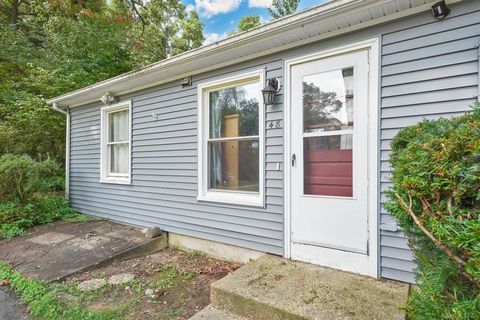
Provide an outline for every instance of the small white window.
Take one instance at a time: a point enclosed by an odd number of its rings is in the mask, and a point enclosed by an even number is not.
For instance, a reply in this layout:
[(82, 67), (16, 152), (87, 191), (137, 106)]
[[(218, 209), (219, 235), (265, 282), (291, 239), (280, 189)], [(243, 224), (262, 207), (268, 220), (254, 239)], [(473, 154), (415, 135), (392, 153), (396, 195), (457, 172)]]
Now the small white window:
[(101, 111), (101, 175), (100, 182), (109, 183), (113, 183), (130, 184), (131, 143), (131, 102), (127, 101), (118, 103), (114, 105), (103, 107)]
[(200, 135), (199, 144), (199, 200), (259, 206), (263, 206), (263, 191), (264, 185), (263, 162), (264, 146), (263, 103), (261, 91), (263, 87), (263, 69), (222, 80), (199, 85), (199, 131)]

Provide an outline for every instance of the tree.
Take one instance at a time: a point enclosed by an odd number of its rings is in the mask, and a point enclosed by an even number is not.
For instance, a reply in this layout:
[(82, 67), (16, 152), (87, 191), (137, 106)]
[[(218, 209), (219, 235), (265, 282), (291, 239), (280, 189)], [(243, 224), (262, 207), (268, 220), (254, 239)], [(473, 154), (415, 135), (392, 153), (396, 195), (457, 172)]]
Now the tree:
[(191, 11), (184, 19), (180, 21), (180, 28), (181, 30), (180, 35), (176, 35), (173, 37), (171, 54), (174, 55), (199, 47), (203, 44), (204, 39), (203, 30), (203, 23), (200, 21), (198, 13), (195, 11)]
[(110, 0), (89, 0), (79, 1), (49, 0), (47, 6), (45, 1), (29, 0), (0, 0), (0, 155), (5, 153), (26, 154), (35, 159), (51, 157), (63, 163), (65, 152), (65, 117), (54, 111), (45, 102), (47, 98), (65, 93), (120, 74), (149, 63), (201, 46), (203, 41), (202, 25), (196, 12), (186, 13), (184, 4), (175, 0)]
[(243, 32), (252, 29), (261, 25), (260, 18), (261, 17), (257, 14), (252, 14), (254, 15), (250, 15), (242, 17), (239, 22), (237, 28), (238, 28), (238, 32)]
[(272, 7), (268, 9), (269, 13), (273, 19), (278, 19), (285, 16), (295, 13), (298, 7), (300, 0), (273, 0)]

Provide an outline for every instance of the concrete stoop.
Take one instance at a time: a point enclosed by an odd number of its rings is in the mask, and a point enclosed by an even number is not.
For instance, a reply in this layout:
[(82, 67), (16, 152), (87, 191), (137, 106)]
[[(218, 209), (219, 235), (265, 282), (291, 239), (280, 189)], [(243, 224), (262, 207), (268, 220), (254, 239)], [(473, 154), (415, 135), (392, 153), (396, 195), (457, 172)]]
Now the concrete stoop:
[(190, 320), (248, 320), (245, 318), (229, 312), (228, 311), (220, 310), (215, 308), (211, 305), (209, 305), (198, 313), (193, 316)]
[[(205, 319), (216, 319), (285, 320), (391, 320), (405, 320), (405, 312), (400, 308), (406, 301), (410, 285), (398, 282), (385, 280), (378, 280), (332, 269), (284, 259), (270, 255), (266, 255), (248, 264), (226, 277), (213, 284), (211, 294), (211, 306), (192, 318), (196, 320)], [(225, 311), (223, 316), (215, 317)]]

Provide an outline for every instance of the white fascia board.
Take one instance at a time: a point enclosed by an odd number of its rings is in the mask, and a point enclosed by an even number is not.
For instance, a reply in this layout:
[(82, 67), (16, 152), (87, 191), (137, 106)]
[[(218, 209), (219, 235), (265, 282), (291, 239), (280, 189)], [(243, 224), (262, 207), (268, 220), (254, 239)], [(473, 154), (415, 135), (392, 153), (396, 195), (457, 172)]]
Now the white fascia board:
[[(427, 4), (414, 6), (402, 11), (395, 9), (379, 17), (371, 17), (369, 21), (355, 21), (359, 13), (378, 5), (392, 4), (391, 8), (399, 8), (395, 3), (410, 0), (335, 0), (321, 5), (277, 20), (254, 29), (228, 38), (149, 65), (66, 94), (50, 99), (46, 103), (74, 107), (98, 101), (105, 92), (109, 92), (117, 96), (148, 88), (184, 77), (223, 67), (311, 42), (382, 23), (427, 10), (435, 0), (426, 0)], [(328, 31), (323, 34), (315, 36), (305, 33), (305, 26), (312, 24), (319, 28), (324, 27)], [(330, 31), (327, 24), (337, 17), (342, 17), (347, 26)], [(295, 40), (287, 39), (295, 33)], [(272, 42), (280, 44), (268, 47)], [(450, 2), (458, 2), (463, 0), (453, 0)]]

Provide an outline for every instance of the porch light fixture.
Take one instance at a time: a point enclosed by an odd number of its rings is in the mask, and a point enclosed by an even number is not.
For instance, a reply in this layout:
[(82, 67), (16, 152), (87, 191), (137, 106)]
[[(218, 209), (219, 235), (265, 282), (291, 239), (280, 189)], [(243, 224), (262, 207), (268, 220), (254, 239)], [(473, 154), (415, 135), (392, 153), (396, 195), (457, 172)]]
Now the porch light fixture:
[(116, 98), (108, 92), (105, 92), (105, 94), (101, 96), (100, 100), (101, 100), (103, 104), (107, 105), (112, 103), (116, 101)]
[(272, 105), (274, 104), (275, 94), (279, 92), (280, 88), (280, 84), (277, 78), (272, 78), (271, 79), (267, 79), (267, 83), (266, 87), (262, 90), (263, 100), (265, 105)]
[(435, 18), (443, 18), (447, 17), (450, 13), (451, 11), (447, 6), (446, 2), (443, 0), (436, 3), (432, 6), (432, 12)]

